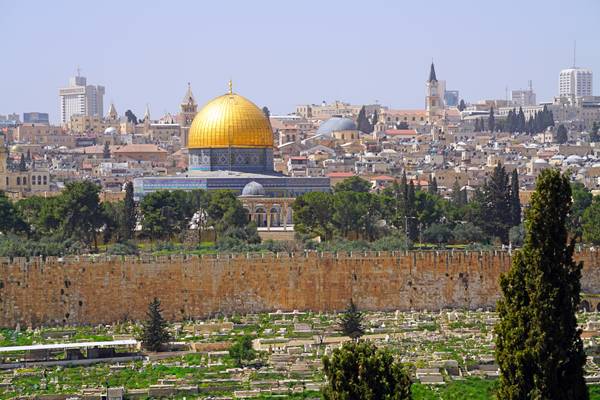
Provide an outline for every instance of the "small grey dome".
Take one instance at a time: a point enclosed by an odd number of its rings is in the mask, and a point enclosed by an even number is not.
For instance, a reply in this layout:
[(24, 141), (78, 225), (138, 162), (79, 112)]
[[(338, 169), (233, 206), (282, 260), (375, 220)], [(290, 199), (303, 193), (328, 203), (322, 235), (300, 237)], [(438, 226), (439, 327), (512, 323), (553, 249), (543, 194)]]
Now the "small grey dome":
[(320, 125), (316, 133), (318, 135), (331, 136), (333, 132), (342, 131), (357, 130), (357, 126), (351, 119), (347, 118), (336, 117), (332, 117)]
[(242, 191), (242, 196), (265, 196), (265, 192), (264, 188), (260, 183), (253, 181), (252, 181), (247, 184), (244, 187)]

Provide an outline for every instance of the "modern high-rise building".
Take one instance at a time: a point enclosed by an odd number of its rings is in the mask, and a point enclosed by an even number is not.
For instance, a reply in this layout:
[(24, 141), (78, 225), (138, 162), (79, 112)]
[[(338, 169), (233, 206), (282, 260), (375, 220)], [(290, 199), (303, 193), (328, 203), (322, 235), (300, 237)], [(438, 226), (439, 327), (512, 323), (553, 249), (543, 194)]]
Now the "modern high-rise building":
[(87, 85), (86, 77), (78, 76), (72, 77), (69, 81), (69, 86), (59, 90), (60, 104), (60, 111), (61, 123), (65, 124), (69, 121), (72, 115), (96, 116), (103, 117), (103, 97), (105, 93), (104, 86)]
[(511, 99), (515, 106), (523, 107), (534, 106), (536, 105), (536, 95), (532, 88), (532, 83), (530, 80), (528, 89), (521, 90), (513, 90), (511, 94)]
[(567, 69), (561, 70), (559, 77), (559, 97), (575, 97), (592, 96), (592, 71), (588, 69), (574, 67)]

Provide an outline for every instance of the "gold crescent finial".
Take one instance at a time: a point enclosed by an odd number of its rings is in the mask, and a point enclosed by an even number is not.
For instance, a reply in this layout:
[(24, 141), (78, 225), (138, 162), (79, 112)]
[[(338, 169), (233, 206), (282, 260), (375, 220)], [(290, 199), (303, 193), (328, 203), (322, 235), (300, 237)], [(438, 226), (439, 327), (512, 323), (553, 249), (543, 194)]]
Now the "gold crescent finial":
[(229, 93), (229, 94), (233, 94), (232, 87), (232, 80), (230, 79), (228, 83)]

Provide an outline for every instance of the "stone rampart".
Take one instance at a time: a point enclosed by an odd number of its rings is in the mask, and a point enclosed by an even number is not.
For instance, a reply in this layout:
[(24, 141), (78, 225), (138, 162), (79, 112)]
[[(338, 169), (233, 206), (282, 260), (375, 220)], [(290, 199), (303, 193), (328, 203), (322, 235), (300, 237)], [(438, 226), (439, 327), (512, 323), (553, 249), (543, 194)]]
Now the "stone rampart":
[[(206, 317), (211, 315), (286, 310), (334, 311), (344, 309), (352, 297), (362, 310), (394, 310), (458, 308), (493, 308), (499, 297), (498, 277), (510, 267), (510, 255), (505, 252), (424, 251), (335, 254), (324, 253), (288, 254), (268, 254), (150, 257), (86, 257), (35, 259), (0, 259), (0, 326), (25, 326), (110, 323), (123, 320), (144, 318), (147, 305), (155, 296), (161, 299), (166, 317), (171, 320)], [(600, 293), (600, 252), (586, 250), (576, 254), (576, 259), (584, 261), (582, 285), (584, 292)]]

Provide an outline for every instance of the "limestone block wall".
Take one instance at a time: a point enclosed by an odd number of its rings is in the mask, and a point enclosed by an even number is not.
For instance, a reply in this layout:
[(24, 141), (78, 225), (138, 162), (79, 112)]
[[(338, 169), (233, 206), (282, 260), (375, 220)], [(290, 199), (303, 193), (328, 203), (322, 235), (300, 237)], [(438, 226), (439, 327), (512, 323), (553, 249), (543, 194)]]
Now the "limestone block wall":
[[(161, 299), (166, 317), (171, 320), (206, 317), (211, 315), (286, 310), (334, 311), (345, 309), (351, 297), (362, 310), (394, 310), (458, 308), (493, 308), (499, 297), (498, 277), (510, 267), (510, 255), (505, 252), (412, 251), (408, 252), (346, 254), (342, 255), (309, 253), (301, 254), (214, 256), (184, 256), (149, 258), (89, 258), (14, 260), (0, 260), (0, 326), (25, 326), (110, 323), (121, 320), (143, 320), (149, 302), (155, 296)], [(600, 260), (598, 251), (577, 252), (577, 259), (584, 261), (582, 285), (585, 292), (600, 293)]]

